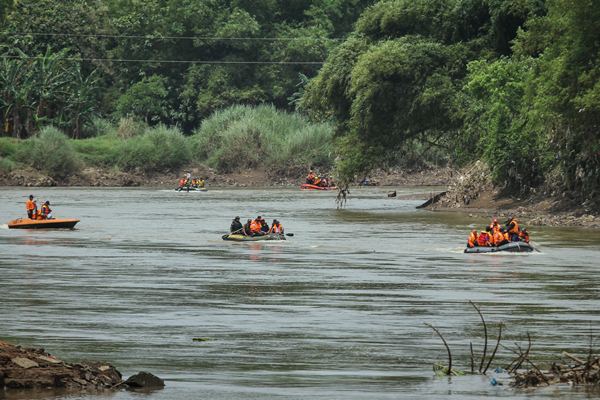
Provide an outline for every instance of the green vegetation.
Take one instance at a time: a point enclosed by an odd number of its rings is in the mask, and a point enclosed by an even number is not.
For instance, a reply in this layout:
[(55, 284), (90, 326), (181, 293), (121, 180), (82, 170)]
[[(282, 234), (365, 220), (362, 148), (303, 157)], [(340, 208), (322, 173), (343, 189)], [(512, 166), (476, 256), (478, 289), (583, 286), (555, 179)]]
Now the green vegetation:
[(300, 166), (308, 168), (312, 165), (326, 167), (331, 165), (333, 126), (327, 123), (310, 123), (302, 116), (279, 111), (272, 106), (251, 107), (247, 106), (236, 106), (217, 112), (203, 122), (197, 133), (192, 137), (194, 153), (200, 161), (205, 160), (211, 166), (223, 171), (230, 171), (245, 168), (254, 168), (259, 167), (277, 171)]
[[(222, 171), (259, 167), (277, 171), (308, 165), (328, 166), (334, 158), (341, 183), (350, 183), (377, 167), (392, 165), (420, 167), (430, 164), (464, 165), (482, 159), (489, 165), (494, 182), (511, 194), (538, 191), (567, 194), (570, 199), (600, 208), (600, 0), (235, 0), (188, 2), (177, 0), (121, 1), (79, 0), (60, 2), (49, 0), (0, 0), (0, 128), (4, 136), (31, 138), (30, 147), (43, 139), (35, 136), (45, 126), (54, 126), (79, 141), (67, 140), (72, 169), (81, 164), (144, 171), (174, 170), (189, 162), (205, 162)], [(23, 143), (1, 140), (0, 145), (3, 172), (39, 156), (19, 150)], [(58, 164), (47, 168), (58, 176), (65, 173)]]
[(222, 173), (249, 167), (260, 167), (275, 171), (283, 171), (288, 168), (304, 169), (313, 166), (329, 167), (332, 163), (332, 147), (333, 125), (325, 123), (312, 123), (302, 116), (277, 110), (272, 106), (235, 106), (216, 113), (205, 121), (197, 133), (186, 137), (178, 128), (170, 128), (163, 125), (152, 126), (127, 118), (121, 120), (118, 124), (96, 119), (90, 132), (95, 136), (84, 139), (68, 139), (64, 133), (53, 127), (46, 127), (37, 135), (26, 140), (4, 137), (0, 139), (0, 171), (7, 172), (19, 165), (29, 165), (61, 180), (84, 166), (106, 168), (116, 167), (121, 170), (149, 173), (177, 170), (191, 163), (205, 162)]
[[(342, 181), (351, 182), (376, 166), (405, 163), (415, 149), (436, 150), (436, 159), (461, 165), (482, 158), (490, 166), (494, 182), (512, 194), (527, 192), (542, 185), (558, 174), (564, 178), (549, 189), (556, 193), (565, 189), (574, 201), (586, 201), (589, 207), (600, 206), (600, 137), (597, 133), (600, 120), (600, 43), (600, 0), (569, 1), (565, 0), (382, 0), (365, 10), (348, 39), (332, 51), (317, 77), (310, 81), (298, 106), (316, 119), (334, 118), (339, 132), (343, 137), (339, 151), (344, 156), (337, 166)], [(418, 150), (424, 158), (433, 158)]]

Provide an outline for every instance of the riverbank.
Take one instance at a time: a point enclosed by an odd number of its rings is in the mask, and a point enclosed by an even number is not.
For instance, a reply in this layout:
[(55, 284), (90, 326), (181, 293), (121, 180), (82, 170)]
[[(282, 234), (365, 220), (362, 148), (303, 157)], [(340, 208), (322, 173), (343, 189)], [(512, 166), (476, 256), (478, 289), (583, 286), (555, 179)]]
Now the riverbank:
[(430, 205), (426, 209), (434, 211), (455, 211), (483, 216), (490, 218), (498, 217), (502, 222), (510, 216), (515, 216), (524, 226), (539, 226), (582, 227), (600, 229), (600, 215), (590, 205), (577, 203), (571, 197), (569, 193), (558, 193), (548, 186), (537, 189), (532, 189), (530, 195), (526, 197), (512, 197), (505, 194), (491, 183), (489, 170), (482, 162), (478, 162), (456, 174), (444, 195)]
[[(306, 168), (293, 168), (275, 171), (264, 169), (251, 169), (224, 174), (201, 164), (191, 164), (177, 171), (159, 173), (125, 172), (115, 168), (107, 169), (88, 167), (61, 180), (54, 179), (47, 175), (32, 168), (22, 168), (0, 174), (0, 186), (49, 187), (53, 186), (106, 187), (158, 187), (167, 188), (176, 187), (178, 180), (188, 172), (195, 176), (205, 178), (209, 186), (234, 187), (297, 186), (304, 182), (304, 178), (307, 172)], [(400, 169), (378, 170), (369, 176), (370, 184), (378, 186), (436, 186), (448, 184), (458, 172), (450, 168), (437, 168), (433, 169), (408, 171)], [(318, 171), (327, 175), (330, 171)]]

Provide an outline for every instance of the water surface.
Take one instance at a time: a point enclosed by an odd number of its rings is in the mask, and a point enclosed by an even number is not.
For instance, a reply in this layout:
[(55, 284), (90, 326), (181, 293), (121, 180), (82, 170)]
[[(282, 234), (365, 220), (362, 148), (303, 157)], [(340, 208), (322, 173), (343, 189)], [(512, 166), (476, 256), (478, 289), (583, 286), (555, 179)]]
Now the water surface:
[[(596, 395), (564, 387), (528, 392), (516, 391), (505, 386), (490, 386), (489, 377), (434, 378), (432, 364), (446, 361), (445, 349), (424, 322), (440, 327), (452, 347), (457, 368), (469, 369), (468, 344), (470, 339), (479, 353), (483, 345), (479, 319), (467, 300), (480, 304), (495, 338), (498, 322), (504, 322), (507, 347), (530, 333), (534, 341), (533, 355), (541, 362), (555, 358), (561, 351), (586, 352), (591, 328), (599, 329), (600, 233), (592, 231), (530, 228), (532, 238), (542, 252), (531, 254), (462, 254), (468, 230), (487, 221), (459, 213), (436, 213), (414, 209), (421, 201), (386, 198), (384, 188), (355, 189), (345, 211), (335, 210), (334, 193), (304, 192), (293, 189), (236, 190), (215, 188), (206, 193), (179, 193), (155, 189), (1, 188), (0, 193), (0, 221), (4, 223), (24, 213), (24, 201), (31, 190), (41, 200), (50, 199), (57, 217), (81, 218), (75, 231), (0, 230), (0, 338), (24, 345), (41, 347), (66, 360), (107, 360), (127, 376), (143, 369), (166, 379), (167, 388), (147, 395), (124, 391), (98, 395), (43, 393), (42, 398), (71, 399), (207, 398), (216, 399), (325, 398), (329, 399), (444, 398), (468, 399), (491, 395), (512, 398), (590, 398)], [(223, 242), (220, 238), (235, 215), (248, 218), (258, 215), (279, 219), (293, 236), (284, 242), (252, 243)], [(398, 194), (428, 193), (430, 188), (405, 188)], [(504, 365), (511, 355), (503, 349), (496, 365)], [(31, 398), (31, 394), (16, 394), (6, 398)]]

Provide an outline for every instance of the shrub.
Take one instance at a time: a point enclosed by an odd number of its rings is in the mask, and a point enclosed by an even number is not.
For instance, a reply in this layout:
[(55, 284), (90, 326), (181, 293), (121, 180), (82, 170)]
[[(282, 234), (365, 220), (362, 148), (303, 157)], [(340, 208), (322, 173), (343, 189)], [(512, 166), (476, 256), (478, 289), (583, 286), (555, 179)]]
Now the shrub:
[(51, 126), (46, 126), (40, 131), (39, 135), (31, 138), (23, 142), (17, 153), (17, 159), (25, 164), (45, 172), (51, 177), (61, 179), (77, 171), (79, 167), (79, 163), (77, 155), (66, 135), (56, 128)]
[(117, 160), (117, 165), (126, 170), (133, 170), (138, 169), (149, 172), (169, 170), (178, 168), (191, 160), (191, 152), (186, 139), (178, 129), (161, 126), (150, 129), (143, 135), (131, 138), (126, 141), (121, 148)]
[(0, 156), (5, 157), (10, 157), (14, 156), (17, 151), (20, 144), (18, 139), (7, 137), (0, 137)]
[(326, 123), (311, 123), (300, 115), (279, 111), (269, 104), (255, 107), (238, 105), (216, 112), (202, 123), (201, 127), (191, 138), (191, 146), (195, 159), (225, 172), (247, 168), (260, 167), (277, 170), (301, 166), (307, 167), (314, 165), (329, 167), (332, 161), (332, 149), (333, 125)]
[(7, 158), (3, 157), (0, 156), (0, 173), (7, 173), (13, 170), (15, 166), (15, 162)]
[(131, 117), (126, 117), (120, 119), (118, 123), (117, 132), (118, 136), (122, 138), (129, 138), (140, 135), (147, 129), (147, 125), (142, 122), (135, 119)]

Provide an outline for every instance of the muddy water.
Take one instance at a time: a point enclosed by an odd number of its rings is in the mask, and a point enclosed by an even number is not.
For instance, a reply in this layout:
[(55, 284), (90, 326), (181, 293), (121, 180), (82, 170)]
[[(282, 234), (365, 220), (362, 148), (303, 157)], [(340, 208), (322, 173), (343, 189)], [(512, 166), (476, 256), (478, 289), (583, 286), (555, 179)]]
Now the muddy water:
[[(459, 368), (469, 369), (468, 340), (481, 352), (482, 338), (478, 317), (467, 301), (479, 303), (494, 333), (498, 322), (505, 322), (506, 345), (522, 340), (529, 331), (534, 340), (533, 355), (543, 361), (564, 350), (582, 352), (588, 347), (590, 327), (600, 330), (600, 234), (577, 230), (529, 229), (541, 252), (533, 254), (464, 255), (462, 251), (468, 229), (486, 221), (456, 213), (446, 214), (415, 210), (418, 200), (387, 199), (384, 189), (356, 190), (345, 211), (336, 211), (332, 193), (303, 192), (296, 190), (212, 190), (206, 193), (179, 193), (148, 189), (33, 189), (39, 199), (51, 199), (57, 217), (78, 217), (82, 221), (74, 231), (33, 231), (0, 229), (0, 338), (26, 345), (39, 346), (68, 360), (109, 360), (127, 376), (143, 369), (167, 379), (165, 390), (145, 395), (123, 391), (108, 395), (40, 394), (41, 398), (180, 399), (198, 398), (215, 399), (325, 398), (330, 399), (441, 398), (471, 399), (489, 395), (513, 398), (588, 398), (596, 395), (563, 387), (527, 393), (489, 384), (489, 377), (434, 378), (431, 364), (446, 361), (445, 350), (424, 323), (436, 324), (447, 337)], [(220, 240), (234, 215), (248, 217), (257, 215), (280, 219), (291, 236), (286, 242), (233, 243)], [(23, 213), (25, 197), (31, 190), (1, 188), (0, 193), (0, 219), (3, 223)], [(495, 365), (503, 365), (511, 356), (505, 349)], [(400, 193), (427, 193), (429, 189), (403, 189)], [(30, 393), (6, 395), (10, 398), (31, 398)]]

